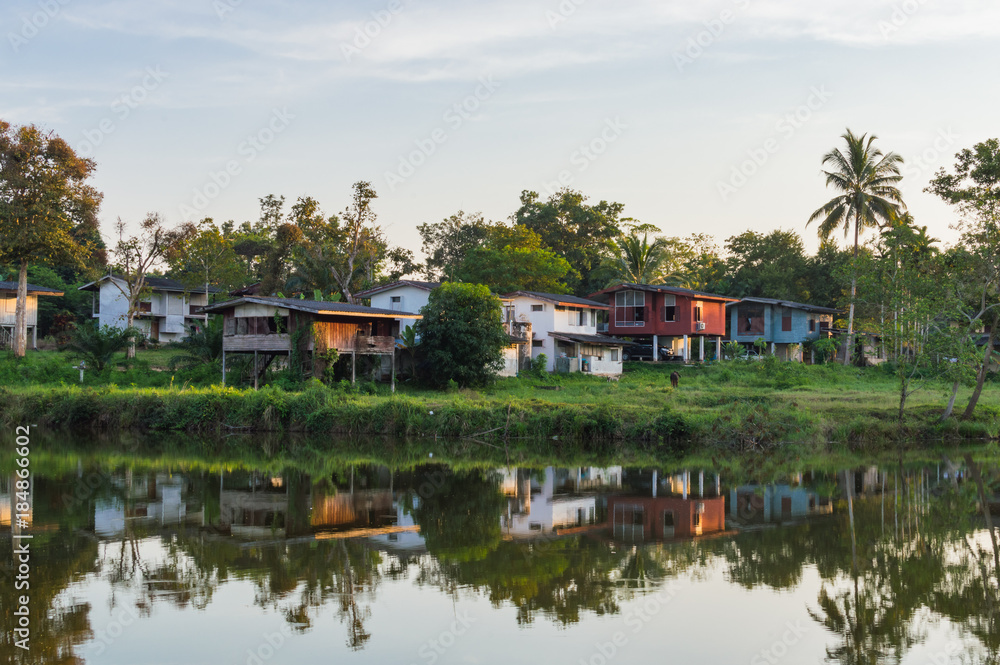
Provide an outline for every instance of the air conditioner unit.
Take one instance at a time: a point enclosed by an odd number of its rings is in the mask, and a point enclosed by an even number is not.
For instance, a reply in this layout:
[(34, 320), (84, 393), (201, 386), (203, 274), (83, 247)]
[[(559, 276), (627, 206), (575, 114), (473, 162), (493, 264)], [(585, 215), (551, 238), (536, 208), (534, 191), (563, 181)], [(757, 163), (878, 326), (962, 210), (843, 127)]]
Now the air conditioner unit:
[(696, 329), (697, 331), (701, 331), (705, 330), (706, 326), (705, 322), (696, 322)]
[(705, 512), (705, 504), (702, 502), (698, 502), (697, 504), (696, 502), (695, 512), (698, 514), (704, 514)]

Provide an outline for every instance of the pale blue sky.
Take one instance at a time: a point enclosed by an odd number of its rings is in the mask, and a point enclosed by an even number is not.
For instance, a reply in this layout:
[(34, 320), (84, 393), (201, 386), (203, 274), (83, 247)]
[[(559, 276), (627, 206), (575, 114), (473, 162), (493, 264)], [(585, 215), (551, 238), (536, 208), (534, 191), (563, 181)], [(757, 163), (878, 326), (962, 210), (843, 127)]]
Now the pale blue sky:
[(370, 180), (380, 195), (375, 209), (394, 242), (419, 250), (418, 223), (437, 221), (461, 209), (503, 220), (517, 208), (520, 191), (555, 189), (561, 180), (591, 197), (623, 202), (627, 215), (658, 225), (671, 236), (705, 231), (719, 240), (746, 230), (795, 229), (815, 247), (814, 231), (803, 227), (809, 214), (831, 196), (820, 174), (822, 154), (838, 144), (845, 128), (878, 134), (881, 146), (907, 159), (903, 189), (916, 220), (938, 238), (952, 240), (953, 212), (922, 191), (936, 167), (952, 165), (954, 152), (998, 134), (1000, 3), (976, 0), (794, 2), (771, 0), (715, 0), (697, 3), (590, 0), (448, 2), (388, 0), (336, 3), (233, 0), (7, 0), (0, 11), (0, 117), (18, 124), (37, 123), (56, 132), (99, 162), (95, 184), (106, 194), (101, 214), (106, 235), (117, 216), (133, 222), (152, 210), (177, 223), (185, 216), (241, 220), (257, 218), (257, 199), (267, 194), (316, 197), (328, 213), (345, 207), (353, 181)]

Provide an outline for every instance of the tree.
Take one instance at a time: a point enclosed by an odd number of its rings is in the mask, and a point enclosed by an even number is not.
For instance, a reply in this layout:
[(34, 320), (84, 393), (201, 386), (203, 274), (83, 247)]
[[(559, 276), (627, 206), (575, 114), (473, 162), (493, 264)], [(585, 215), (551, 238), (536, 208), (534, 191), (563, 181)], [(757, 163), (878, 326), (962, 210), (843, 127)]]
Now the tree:
[(763, 297), (805, 302), (812, 302), (807, 277), (807, 261), (802, 241), (797, 233), (779, 229), (766, 234), (749, 230), (739, 235), (728, 238), (725, 247), (729, 254), (727, 265), (730, 283), (727, 294), (736, 297)]
[[(896, 185), (902, 178), (900, 167), (904, 160), (895, 153), (884, 154), (874, 144), (877, 136), (864, 134), (857, 136), (849, 128), (842, 137), (846, 144), (846, 150), (835, 149), (823, 156), (823, 164), (831, 166), (832, 170), (824, 171), (827, 186), (842, 192), (818, 209), (808, 218), (807, 225), (819, 219), (819, 236), (826, 240), (837, 228), (843, 226), (845, 238), (854, 224), (854, 260), (857, 260), (860, 234), (863, 229), (876, 227), (898, 215), (903, 207), (901, 194)], [(853, 340), (855, 301), (857, 290), (857, 274), (852, 274), (845, 364), (849, 364)]]
[(962, 418), (971, 418), (977, 405), (990, 365), (994, 342), (1000, 322), (1000, 256), (997, 249), (1000, 245), (1000, 139), (990, 139), (957, 153), (954, 174), (942, 169), (938, 171), (925, 191), (935, 194), (958, 209), (962, 217), (959, 228), (962, 232), (960, 245), (965, 253), (962, 273), (966, 286), (962, 314), (968, 320), (970, 332), (977, 329), (982, 321), (990, 321), (983, 357), (976, 370), (976, 386)]
[(179, 367), (187, 369), (201, 365), (215, 363), (221, 358), (223, 350), (223, 322), (221, 317), (212, 317), (200, 329), (194, 326), (189, 326), (189, 334), (181, 342), (182, 353), (171, 357), (169, 362), (171, 369)]
[(52, 133), (45, 133), (34, 125), (16, 127), (0, 119), (0, 263), (12, 263), (18, 270), (18, 286), (15, 310), (14, 354), (24, 357), (26, 346), (27, 316), (27, 272), (29, 263), (80, 265), (92, 250), (87, 238), (92, 228), (96, 228), (96, 214), (102, 195), (86, 183), (95, 169), (94, 161), (79, 157), (64, 140)]
[(455, 277), (462, 281), (475, 284), (484, 284), (496, 293), (506, 293), (522, 290), (556, 293), (567, 293), (566, 279), (575, 274), (568, 262), (543, 246), (538, 234), (523, 226), (506, 227), (500, 224), (489, 228), (486, 240), (482, 246), (470, 249), (462, 261), (454, 270)]
[[(153, 268), (179, 245), (185, 242), (189, 228), (184, 226), (173, 230), (167, 229), (158, 213), (149, 213), (140, 224), (140, 232), (136, 235), (126, 237), (126, 224), (119, 218), (116, 226), (119, 236), (119, 240), (114, 250), (115, 261), (114, 270), (118, 279), (110, 280), (124, 297), (127, 305), (126, 316), (126, 328), (133, 329), (135, 316), (139, 313), (142, 300), (149, 292), (146, 283), (146, 277)], [(128, 345), (127, 358), (135, 358), (135, 338), (133, 337)]]
[(646, 284), (658, 284), (664, 281), (663, 269), (669, 254), (669, 244), (666, 238), (656, 237), (650, 242), (648, 230), (640, 236), (638, 230), (633, 232), (614, 241), (614, 254), (608, 261), (608, 266), (614, 273), (614, 277), (607, 285), (623, 283)]
[(692, 234), (684, 238), (670, 238), (666, 240), (669, 250), (663, 266), (663, 277), (664, 283), (694, 290), (715, 293), (726, 293), (728, 288), (727, 268), (712, 237), (706, 234)]
[[(166, 258), (170, 269), (169, 275), (194, 291), (200, 288), (204, 290), (206, 305), (209, 300), (209, 284), (213, 283), (227, 290), (231, 290), (243, 284), (246, 274), (239, 262), (230, 236), (225, 235), (224, 230), (218, 227), (211, 218), (205, 218), (196, 225), (189, 223), (184, 225), (181, 239), (167, 251)], [(209, 321), (207, 312), (204, 320)]]
[(96, 371), (101, 372), (112, 361), (115, 354), (134, 347), (135, 340), (143, 336), (142, 331), (136, 328), (128, 327), (123, 329), (106, 325), (102, 327), (95, 321), (90, 321), (78, 327), (66, 348)]
[(484, 220), (481, 213), (467, 214), (461, 210), (442, 221), (434, 224), (425, 223), (416, 227), (422, 238), (422, 250), (427, 258), (424, 264), (424, 274), (428, 280), (454, 280), (456, 271), (470, 252), (484, 244), (494, 223)]
[(603, 274), (603, 262), (611, 254), (613, 241), (622, 236), (622, 204), (603, 201), (595, 205), (586, 204), (587, 198), (581, 193), (567, 188), (554, 193), (546, 202), (540, 201), (539, 193), (524, 190), (521, 195), (521, 205), (511, 218), (514, 223), (529, 228), (540, 236), (543, 244), (568, 262), (580, 275), (570, 279), (568, 285), (576, 295), (583, 296), (601, 289), (606, 285), (607, 277)]
[(503, 365), (503, 350), (510, 345), (510, 339), (502, 323), (502, 307), (500, 301), (485, 285), (445, 283), (431, 292), (427, 304), (420, 311), (423, 318), (417, 321), (416, 330), (427, 369), (425, 373), (432, 384), (442, 386), (453, 380), (462, 386), (482, 385), (492, 382)]
[(354, 184), (351, 204), (343, 212), (339, 229), (343, 235), (343, 241), (339, 248), (339, 260), (333, 263), (330, 268), (346, 301), (352, 304), (356, 303), (352, 284), (356, 276), (355, 270), (367, 260), (371, 263), (372, 241), (380, 234), (380, 230), (375, 224), (376, 216), (370, 205), (377, 195), (369, 182), (360, 181)]

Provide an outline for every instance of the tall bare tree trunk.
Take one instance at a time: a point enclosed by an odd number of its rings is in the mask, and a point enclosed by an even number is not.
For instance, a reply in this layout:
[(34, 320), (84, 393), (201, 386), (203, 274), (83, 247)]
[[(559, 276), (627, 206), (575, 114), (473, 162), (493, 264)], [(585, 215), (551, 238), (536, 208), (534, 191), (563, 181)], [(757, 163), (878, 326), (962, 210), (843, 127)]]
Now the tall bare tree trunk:
[(27, 269), (28, 263), (26, 259), (21, 262), (19, 275), (15, 309), (15, 327), (13, 339), (13, 349), (16, 357), (24, 357), (26, 352), (27, 304)]
[[(134, 359), (136, 355), (136, 341), (134, 337), (129, 339), (126, 351), (126, 357), (129, 359)], [(126, 316), (126, 325), (129, 330), (133, 327), (134, 319), (134, 313), (131, 306)]]
[(953, 385), (951, 396), (945, 410), (942, 414), (940, 419), (942, 422), (948, 419), (952, 414), (958, 391), (960, 386), (960, 382), (956, 380)]
[(844, 366), (850, 365), (851, 359), (853, 353), (854, 339), (853, 326), (855, 310), (855, 304), (857, 281), (857, 267), (859, 235), (860, 213), (856, 213), (854, 229), (854, 245), (851, 287), (848, 328), (847, 343), (845, 350)]
[(983, 364), (978, 373), (976, 386), (968, 404), (962, 416), (963, 420), (971, 418), (978, 402), (989, 368), (993, 347), (997, 322), (997, 317), (994, 317), (990, 330), (985, 348)]

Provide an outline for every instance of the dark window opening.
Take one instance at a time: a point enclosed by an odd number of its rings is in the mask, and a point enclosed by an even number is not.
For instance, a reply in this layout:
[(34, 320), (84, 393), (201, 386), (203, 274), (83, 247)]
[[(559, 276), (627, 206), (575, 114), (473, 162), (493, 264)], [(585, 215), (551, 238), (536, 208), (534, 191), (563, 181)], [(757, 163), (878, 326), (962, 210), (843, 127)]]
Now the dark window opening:
[(782, 318), (781, 328), (782, 332), (791, 332), (792, 328), (792, 317), (789, 315), (783, 315)]
[(703, 310), (701, 305), (697, 305), (694, 309), (694, 320), (697, 322), (703, 322)]
[(764, 308), (761, 306), (740, 306), (738, 310), (739, 332), (746, 334), (751, 334), (755, 333), (760, 334), (764, 334)]

